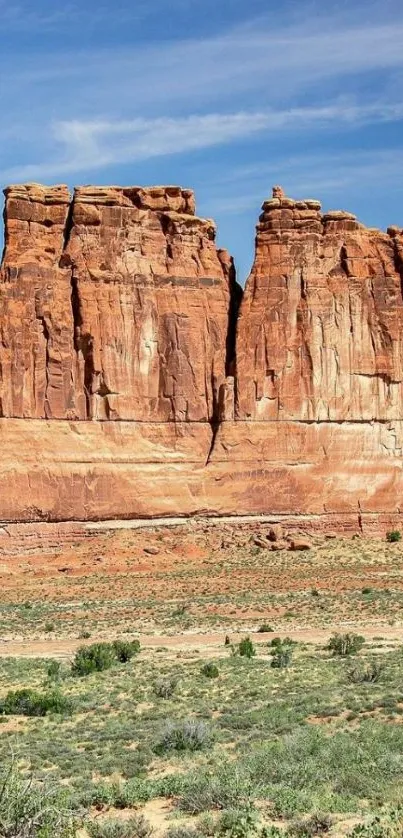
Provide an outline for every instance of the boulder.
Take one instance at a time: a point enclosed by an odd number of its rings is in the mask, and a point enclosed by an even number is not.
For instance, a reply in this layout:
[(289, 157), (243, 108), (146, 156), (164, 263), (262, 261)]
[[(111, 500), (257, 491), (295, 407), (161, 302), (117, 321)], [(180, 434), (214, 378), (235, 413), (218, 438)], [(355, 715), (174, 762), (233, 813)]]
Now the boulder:
[(269, 541), (274, 542), (282, 540), (284, 536), (283, 527), (279, 524), (275, 524), (270, 527), (268, 534)]
[(302, 539), (291, 539), (289, 543), (289, 550), (294, 551), (303, 551), (312, 549), (312, 544), (309, 540), (300, 538)]

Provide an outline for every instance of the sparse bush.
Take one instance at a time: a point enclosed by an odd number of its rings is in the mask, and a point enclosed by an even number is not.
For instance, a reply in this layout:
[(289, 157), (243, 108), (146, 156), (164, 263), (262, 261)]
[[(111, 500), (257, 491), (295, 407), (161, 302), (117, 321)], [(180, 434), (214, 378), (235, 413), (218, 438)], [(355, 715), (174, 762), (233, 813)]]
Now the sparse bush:
[(157, 753), (164, 753), (168, 751), (196, 751), (202, 749), (211, 743), (211, 733), (210, 729), (204, 721), (196, 719), (189, 719), (182, 721), (168, 721), (164, 729), (160, 740), (155, 749)]
[(4, 699), (0, 703), (0, 714), (9, 715), (44, 716), (49, 713), (66, 713), (71, 711), (71, 702), (57, 690), (55, 690), (45, 693), (40, 693), (33, 689), (29, 688), (25, 688), (14, 691), (9, 691)]
[(207, 662), (209, 663), (204, 664), (201, 669), (201, 674), (202, 674), (206, 677), (211, 679), (219, 677), (219, 670), (216, 664), (215, 664), (211, 662)]
[(326, 648), (335, 656), (340, 656), (344, 657), (358, 653), (365, 644), (365, 638), (359, 635), (352, 633), (341, 634), (335, 633), (330, 639)]
[(172, 613), (172, 617), (181, 617), (185, 615), (188, 609), (188, 607), (186, 603), (182, 603), (177, 606), (177, 607)]
[(165, 677), (162, 677), (156, 680), (153, 687), (154, 694), (159, 698), (167, 699), (172, 696), (176, 688), (178, 683), (178, 679), (174, 676), (169, 676)]
[(54, 631), (55, 630), (55, 626), (53, 622), (47, 622), (46, 624), (45, 622), (44, 630), (46, 633), (50, 633)]
[(52, 660), (49, 664), (47, 668), (47, 677), (49, 681), (59, 682), (61, 675), (61, 663), (56, 660)]
[(44, 784), (38, 785), (31, 779), (21, 775), (14, 764), (8, 765), (3, 764), (0, 769), (0, 838), (74, 838), (79, 825), (77, 814), (74, 814), (66, 791), (63, 793)]
[(164, 838), (203, 838), (203, 833), (196, 828), (191, 826), (183, 825), (179, 825), (177, 826), (171, 826), (165, 834)]
[(253, 643), (249, 636), (242, 639), (239, 643), (238, 650), (240, 656), (245, 657), (249, 659), (256, 655), (256, 651)]
[(119, 662), (124, 663), (129, 662), (134, 656), (140, 652), (140, 642), (136, 639), (132, 641), (115, 640), (112, 645), (117, 659)]
[(269, 633), (273, 631), (273, 629), (269, 624), (265, 623), (263, 623), (258, 629), (258, 633)]
[(402, 537), (401, 531), (397, 530), (391, 530), (386, 533), (386, 539), (388, 543), (395, 543), (400, 541)]
[(372, 662), (368, 664), (360, 666), (358, 664), (347, 672), (347, 680), (352, 683), (374, 683), (378, 681), (381, 675), (383, 668), (381, 664), (377, 662)]
[(82, 630), (81, 630), (78, 636), (78, 639), (88, 639), (91, 637), (91, 633), (89, 630), (85, 629), (84, 629)]
[(230, 637), (227, 634), (225, 637), (224, 645), (227, 646), (231, 645)]
[(293, 651), (292, 645), (286, 639), (281, 643), (275, 645), (272, 649), (271, 654), (272, 656), (271, 667), (280, 669), (288, 667), (291, 663)]
[(123, 820), (116, 818), (109, 818), (102, 820), (98, 820), (86, 823), (86, 830), (91, 838), (149, 838), (153, 833), (153, 829), (151, 825), (142, 814), (133, 814), (129, 819)]
[(240, 771), (237, 766), (229, 762), (223, 762), (212, 771), (207, 768), (203, 770), (198, 769), (194, 771), (183, 780), (183, 787), (179, 790), (178, 809), (189, 814), (194, 815), (213, 810), (221, 811), (230, 808), (245, 808), (251, 805), (256, 794), (256, 783), (250, 780), (247, 775)]
[(319, 836), (328, 834), (332, 826), (332, 818), (328, 815), (314, 814), (311, 816), (299, 821), (295, 821), (290, 827), (287, 832), (287, 835), (292, 836), (292, 838), (313, 838), (313, 836)]

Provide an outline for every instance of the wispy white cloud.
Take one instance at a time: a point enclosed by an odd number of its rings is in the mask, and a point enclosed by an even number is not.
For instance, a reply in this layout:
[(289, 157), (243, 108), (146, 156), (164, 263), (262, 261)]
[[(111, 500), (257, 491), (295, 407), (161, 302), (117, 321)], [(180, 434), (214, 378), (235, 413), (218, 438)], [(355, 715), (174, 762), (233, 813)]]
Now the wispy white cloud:
[(403, 103), (358, 105), (347, 101), (339, 101), (323, 107), (310, 107), (235, 113), (227, 114), (217, 113), (184, 117), (109, 121), (104, 120), (92, 121), (73, 120), (57, 122), (52, 128), (55, 150), (62, 148), (63, 152), (44, 162), (11, 168), (0, 173), (3, 180), (24, 180), (65, 176), (71, 173), (98, 170), (108, 166), (186, 152), (233, 142), (266, 132), (272, 136), (276, 133), (294, 130), (325, 129), (334, 124), (352, 126), (403, 119)]

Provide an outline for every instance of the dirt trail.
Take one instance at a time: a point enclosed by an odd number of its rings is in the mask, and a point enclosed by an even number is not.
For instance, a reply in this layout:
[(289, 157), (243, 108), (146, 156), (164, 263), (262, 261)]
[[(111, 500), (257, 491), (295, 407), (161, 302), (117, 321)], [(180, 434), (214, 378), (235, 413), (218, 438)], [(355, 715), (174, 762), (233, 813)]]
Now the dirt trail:
[[(331, 634), (337, 631), (357, 631), (370, 641), (377, 637), (394, 644), (403, 643), (403, 626), (393, 627), (376, 624), (372, 626), (343, 626), (337, 625), (324, 629), (305, 629), (266, 633), (253, 633), (253, 640), (256, 644), (268, 642), (270, 638), (279, 634), (286, 634), (295, 641), (316, 644), (325, 645)], [(75, 639), (51, 639), (30, 641), (0, 640), (0, 657), (22, 657), (26, 658), (45, 657), (67, 658), (74, 654), (78, 647), (106, 639), (93, 637), (86, 641)], [(178, 651), (188, 651), (209, 649), (211, 654), (222, 654), (224, 650), (224, 639), (227, 632), (223, 631), (213, 633), (185, 633), (169, 635), (138, 635), (143, 648), (155, 648), (162, 647)], [(231, 642), (236, 642), (248, 633), (246, 629), (243, 633), (229, 632)]]

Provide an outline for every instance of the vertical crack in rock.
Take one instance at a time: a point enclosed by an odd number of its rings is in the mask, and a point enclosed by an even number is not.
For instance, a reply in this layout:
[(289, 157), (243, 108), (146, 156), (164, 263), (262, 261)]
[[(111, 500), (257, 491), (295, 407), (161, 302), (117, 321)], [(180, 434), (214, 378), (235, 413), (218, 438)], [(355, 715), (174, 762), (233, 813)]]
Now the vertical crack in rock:
[(3, 270), (3, 263), (5, 262), (5, 258), (7, 243), (8, 226), (7, 223), (7, 205), (5, 201), (2, 214), (3, 222), (3, 229), (1, 254), (0, 265), (0, 272), (4, 271)]
[(230, 300), (228, 314), (228, 323), (226, 345), (226, 351), (225, 372), (226, 376), (235, 376), (236, 370), (236, 336), (240, 307), (243, 295), (243, 289), (236, 279), (236, 269), (232, 260), (231, 262), (229, 278)]
[(46, 318), (43, 314), (37, 314), (37, 318), (41, 326), (45, 343), (45, 377), (46, 379), (44, 395), (44, 406), (45, 418), (50, 419), (52, 418), (51, 407), (50, 409), (49, 399), (50, 361), (49, 344), (50, 346), (50, 333)]
[(69, 243), (73, 227), (74, 198), (74, 196), (70, 201), (68, 210), (64, 229), (63, 238), (62, 258), (63, 260), (63, 255), (67, 248)]
[(91, 419), (91, 394), (93, 375), (92, 345), (90, 336), (82, 334), (82, 330), (83, 320), (79, 290), (78, 279), (75, 273), (75, 267), (68, 250), (72, 235), (74, 224), (73, 220), (75, 205), (75, 199), (74, 196), (70, 203), (64, 230), (63, 243), (63, 250), (59, 265), (60, 268), (68, 269), (70, 273), (70, 297), (73, 331), (73, 344), (76, 357), (76, 366), (78, 370), (80, 356), (83, 360), (84, 366), (84, 380), (85, 414), (84, 419)]
[(392, 239), (393, 245), (393, 256), (395, 269), (400, 277), (400, 286), (402, 301), (403, 303), (403, 229), (394, 227), (390, 227), (387, 232)]
[(71, 280), (71, 303), (73, 319), (74, 333), (74, 346), (78, 362), (81, 355), (84, 365), (84, 391), (86, 407), (86, 419), (92, 419), (92, 388), (94, 376), (93, 343), (91, 335), (82, 333), (82, 326), (83, 322), (77, 276), (74, 275), (74, 269), (72, 265)]
[(212, 389), (214, 401), (213, 414), (210, 424), (212, 435), (211, 443), (206, 461), (206, 466), (210, 462), (214, 450), (218, 432), (223, 421), (227, 420), (226, 411), (226, 400), (227, 394), (232, 404), (231, 414), (233, 419), (237, 377), (236, 372), (236, 342), (238, 319), (243, 293), (243, 289), (237, 281), (235, 264), (232, 258), (228, 261), (228, 253), (219, 251), (219, 257), (225, 271), (226, 268), (228, 278), (229, 298), (225, 353), (225, 380), (217, 394), (212, 375)]

